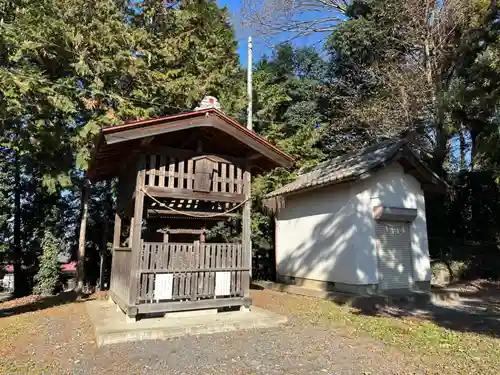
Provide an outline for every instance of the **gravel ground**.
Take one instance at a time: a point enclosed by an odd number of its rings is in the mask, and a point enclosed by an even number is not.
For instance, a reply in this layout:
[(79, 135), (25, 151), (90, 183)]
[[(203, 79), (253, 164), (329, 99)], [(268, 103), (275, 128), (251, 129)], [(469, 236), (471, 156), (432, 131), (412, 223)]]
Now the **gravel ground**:
[(0, 373), (7, 374), (192, 374), (369, 374), (427, 374), (422, 362), (417, 359), (410, 359), (395, 349), (371, 339), (351, 336), (345, 329), (336, 328), (293, 315), (294, 303), (305, 300), (269, 291), (253, 291), (254, 305), (289, 315), (290, 322), (277, 329), (257, 330), (189, 337), (166, 341), (153, 341), (96, 348), (91, 327), (83, 303), (77, 302), (0, 318)]
[(102, 373), (102, 365), (108, 358), (112, 358), (118, 353), (129, 353), (128, 360), (134, 364), (136, 373), (153, 374), (397, 374), (406, 373), (407, 369), (400, 367), (398, 363), (394, 363), (381, 346), (338, 337), (334, 331), (295, 321), (280, 329), (248, 331), (228, 334), (219, 334), (186, 338), (164, 342), (130, 344), (103, 348), (95, 358), (82, 360), (73, 373)]

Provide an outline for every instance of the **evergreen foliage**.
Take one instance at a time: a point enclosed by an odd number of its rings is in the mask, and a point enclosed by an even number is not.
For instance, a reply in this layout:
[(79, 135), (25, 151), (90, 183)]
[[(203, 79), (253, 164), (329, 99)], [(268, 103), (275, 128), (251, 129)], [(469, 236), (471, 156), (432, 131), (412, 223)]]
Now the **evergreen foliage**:
[[(70, 0), (0, 0), (0, 260), (14, 264), (16, 295), (28, 294), (45, 245), (60, 242), (58, 248), (75, 248), (81, 183), (94, 137), (101, 127), (160, 115), (173, 114), (194, 108), (205, 94), (218, 97), (226, 113), (244, 123), (246, 102), (244, 74), (236, 54), (237, 43), (226, 10), (210, 0), (140, 1), (99, 0), (92, 3)], [(278, 46), (254, 66), (254, 129), (296, 159), (296, 169), (281, 169), (253, 178), (254, 206), (252, 224), (254, 249), (273, 248), (273, 220), (260, 212), (262, 196), (292, 180), (300, 172), (326, 158), (357, 149), (385, 138), (410, 137), (432, 168), (446, 177), (459, 170), (490, 171), (493, 180), (500, 176), (499, 128), (500, 46), (500, 24), (496, 5), (488, 0), (432, 2), (432, 7), (422, 8), (428, 2), (387, 0), (357, 0), (349, 2), (331, 2), (336, 27), (328, 28), (325, 56), (312, 47), (294, 47), (290, 42)], [(114, 192), (109, 182), (93, 186), (88, 230), (87, 261), (94, 263), (113, 237), (109, 224), (113, 216)], [(212, 234), (215, 238), (234, 240), (238, 221), (216, 227)], [(455, 204), (430, 208), (440, 214)], [(41, 238), (43, 233), (51, 233), (52, 239)]]
[[(36, 268), (43, 229), (50, 229), (71, 248), (75, 248), (81, 181), (88, 162), (89, 150), (95, 135), (101, 127), (159, 115), (178, 113), (194, 107), (204, 95), (217, 96), (227, 112), (239, 113), (244, 106), (244, 86), (236, 52), (236, 44), (226, 9), (220, 8), (212, 1), (181, 0), (167, 3), (157, 0), (138, 2), (119, 2), (112, 0), (100, 0), (92, 3), (70, 0), (49, 0), (16, 2), (0, 0), (0, 154), (0, 244), (0, 250), (15, 267), (16, 295), (27, 294), (31, 286), (29, 282)], [(107, 235), (106, 243), (110, 241), (111, 230), (104, 231), (100, 217), (102, 208), (94, 211), (89, 232), (92, 248), (102, 248), (98, 233)], [(95, 196), (104, 196), (98, 190), (104, 188), (100, 185), (94, 189)], [(109, 207), (103, 217), (112, 217)]]
[(322, 112), (322, 99), (321, 90), (328, 73), (327, 64), (313, 48), (305, 47), (294, 48), (291, 44), (279, 45), (272, 56), (263, 58), (256, 66), (254, 87), (255, 109), (255, 130), (295, 158), (297, 170), (277, 169), (271, 172), (253, 178), (252, 191), (254, 198), (252, 218), (252, 243), (255, 250), (270, 250), (274, 245), (273, 219), (261, 212), (263, 196), (295, 178), (302, 169), (315, 165), (326, 156), (322, 141), (327, 125), (327, 118)]
[(60, 281), (61, 273), (58, 257), (61, 246), (61, 241), (52, 234), (50, 230), (47, 230), (44, 235), (42, 242), (42, 254), (40, 257), (39, 262), (40, 262), (38, 271), (34, 277), (35, 286), (34, 291), (35, 294), (45, 296), (54, 294)]

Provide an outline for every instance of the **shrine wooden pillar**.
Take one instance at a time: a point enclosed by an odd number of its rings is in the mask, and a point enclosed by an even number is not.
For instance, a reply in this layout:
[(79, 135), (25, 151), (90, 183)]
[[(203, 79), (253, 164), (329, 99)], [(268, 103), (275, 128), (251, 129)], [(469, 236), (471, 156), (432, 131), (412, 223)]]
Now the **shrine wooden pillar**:
[[(134, 213), (133, 218), (133, 224), (131, 230), (132, 239), (130, 245), (132, 250), (130, 279), (128, 297), (128, 306), (135, 306), (137, 302), (138, 286), (140, 276), (139, 265), (141, 250), (141, 239), (144, 199), (145, 173), (145, 156), (141, 155), (137, 164), (137, 174), (135, 188)], [(127, 311), (127, 315), (132, 317), (137, 314), (137, 308), (133, 307)]]
[[(121, 237), (122, 223), (122, 219), (119, 212), (120, 208), (120, 198), (118, 195), (117, 200), (117, 204), (114, 221), (114, 223), (112, 253), (111, 278), (110, 276), (110, 289), (113, 293), (116, 292), (116, 277), (115, 273), (117, 272), (116, 257), (115, 255), (116, 249), (121, 247)], [(120, 195), (120, 192), (117, 193)]]
[(246, 165), (243, 176), (243, 193), (246, 200), (243, 207), (242, 220), (242, 234), (243, 266), (248, 268), (248, 271), (244, 271), (242, 277), (242, 286), (244, 297), (249, 297), (250, 293), (250, 282), (252, 266), (252, 255), (251, 232), (251, 208), (252, 204), (251, 197), (251, 180), (250, 167)]
[(116, 248), (121, 247), (121, 235), (122, 219), (119, 213), (117, 207), (117, 212), (115, 212), (114, 226), (113, 243), (113, 250)]

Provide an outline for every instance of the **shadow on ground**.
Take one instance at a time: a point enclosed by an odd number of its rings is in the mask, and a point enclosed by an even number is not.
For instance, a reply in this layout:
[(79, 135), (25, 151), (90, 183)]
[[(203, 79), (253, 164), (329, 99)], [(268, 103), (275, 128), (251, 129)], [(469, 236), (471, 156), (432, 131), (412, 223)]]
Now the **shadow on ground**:
[[(424, 321), (428, 321), (447, 329), (460, 332), (470, 332), (485, 335), (496, 338), (500, 338), (500, 289), (497, 284), (485, 282), (480, 285), (476, 283), (472, 284), (452, 286), (443, 289), (441, 294), (447, 297), (440, 299), (440, 293), (433, 289), (433, 299), (429, 302), (429, 295), (424, 293), (417, 293), (410, 297), (406, 296), (364, 296), (330, 291), (332, 292), (305, 288), (298, 286), (261, 281), (259, 286), (267, 289), (328, 300), (336, 305), (349, 307), (352, 314), (370, 316), (374, 317), (379, 316), (391, 317), (397, 319), (412, 317)], [(450, 300), (450, 295), (454, 297)]]
[(253, 290), (263, 290), (266, 289), (262, 286), (256, 283), (252, 282), (250, 285), (250, 289)]
[(68, 292), (63, 292), (57, 295), (45, 297), (31, 296), (9, 301), (4, 304), (7, 307), (1, 308), (0, 306), (0, 318), (23, 314), (34, 311), (42, 310), (65, 304), (83, 302), (90, 297), (87, 295), (80, 295), (72, 290)]
[[(444, 328), (461, 332), (469, 332), (486, 335), (496, 338), (500, 338), (500, 290), (497, 284), (485, 281), (480, 283), (451, 285), (443, 289), (443, 291), (456, 293), (456, 300), (450, 301), (438, 301), (422, 304), (405, 302), (386, 304), (358, 304), (354, 302), (351, 306), (355, 309), (354, 313), (371, 316), (387, 316), (397, 318), (414, 317), (432, 322)], [(339, 304), (345, 304), (339, 301), (333, 301)]]

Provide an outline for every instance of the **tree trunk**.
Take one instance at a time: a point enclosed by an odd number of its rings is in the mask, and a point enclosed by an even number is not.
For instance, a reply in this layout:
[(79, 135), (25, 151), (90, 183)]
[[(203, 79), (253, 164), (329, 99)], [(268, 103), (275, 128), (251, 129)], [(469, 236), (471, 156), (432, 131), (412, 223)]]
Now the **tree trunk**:
[(444, 173), (444, 169), (445, 163), (447, 156), (447, 146), (448, 140), (447, 135), (445, 131), (440, 124), (436, 124), (436, 144), (433, 157), (433, 168), (435, 172), (441, 175), (445, 174)]
[(459, 144), (460, 150), (460, 170), (465, 170), (467, 169), (466, 152), (466, 142), (464, 134), (465, 129), (461, 129), (459, 132), (459, 138), (460, 146)]
[(12, 257), (14, 272), (14, 297), (20, 297), (25, 296), (28, 292), (28, 287), (22, 266), (22, 257), (23, 259), (21, 241), (21, 179), (20, 162), (18, 153), (15, 150), (15, 157), (14, 161), (15, 165), (14, 180), (14, 236)]
[(84, 288), (84, 272), (85, 250), (86, 233), (86, 229), (88, 214), (88, 203), (89, 187), (89, 183), (86, 179), (83, 183), (82, 188), (81, 197), (82, 201), (81, 208), (81, 217), (79, 235), (78, 257), (77, 278), (77, 292), (82, 292)]
[(471, 171), (473, 171), (477, 169), (478, 160), (477, 155), (478, 157), (477, 142), (477, 137), (478, 133), (474, 130), (470, 130), (471, 144)]
[(426, 79), (429, 91), (430, 100), (432, 104), (434, 112), (434, 126), (436, 134), (435, 145), (432, 162), (434, 171), (440, 174), (444, 174), (444, 166), (447, 156), (449, 133), (445, 125), (445, 116), (443, 98), (442, 76), (438, 64), (436, 55), (437, 51), (433, 39), (433, 20), (435, 16), (435, 2), (431, 0), (426, 0), (425, 21), (426, 26), (425, 35), (423, 42), (424, 62)]

